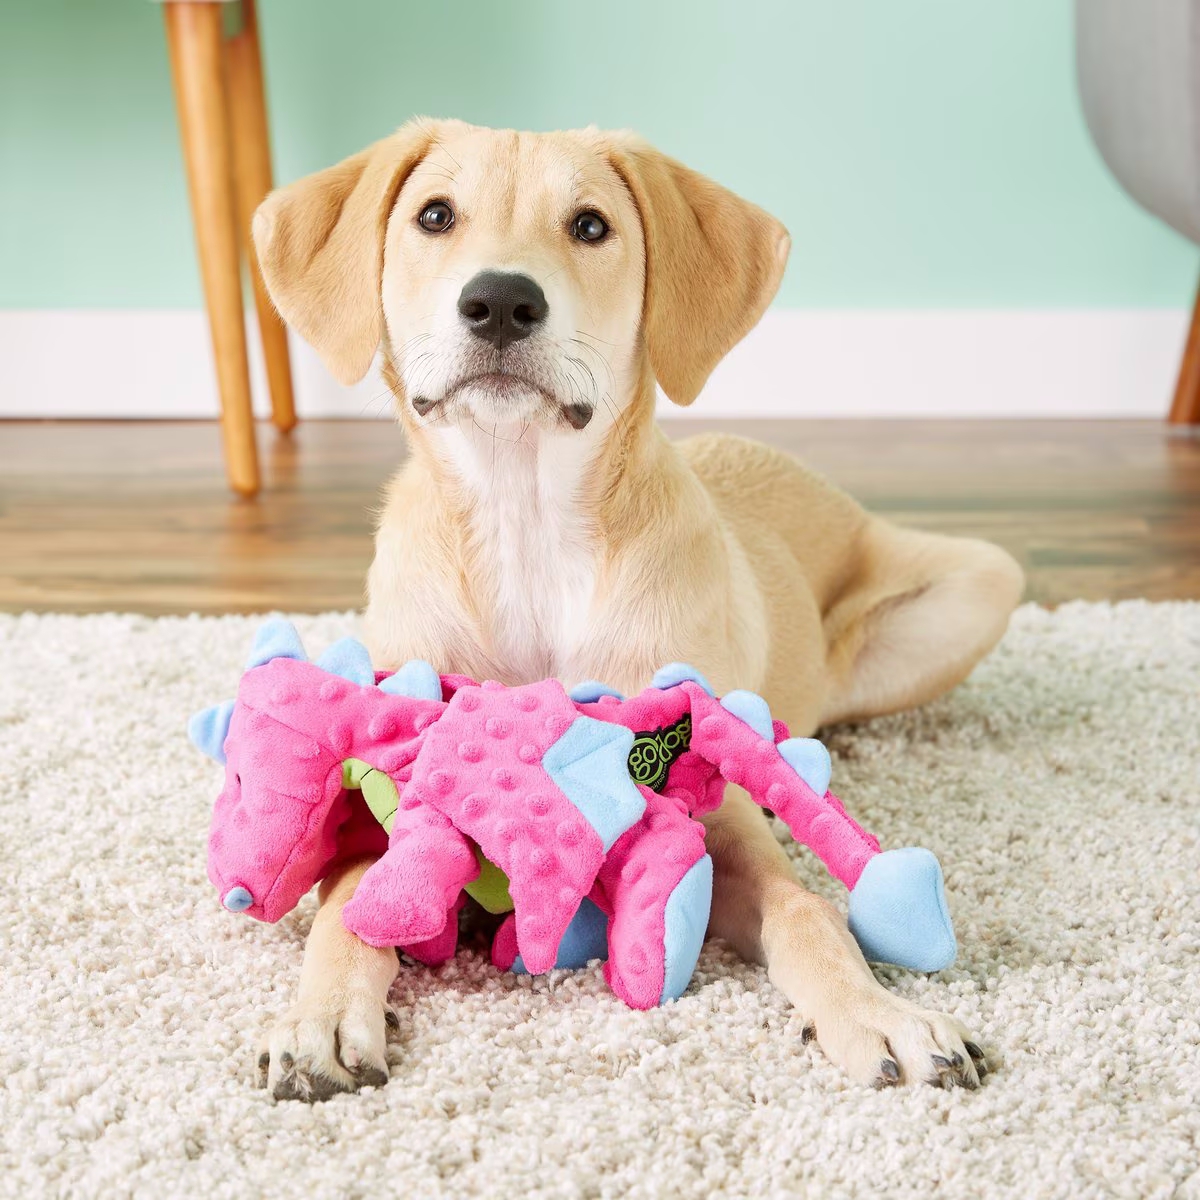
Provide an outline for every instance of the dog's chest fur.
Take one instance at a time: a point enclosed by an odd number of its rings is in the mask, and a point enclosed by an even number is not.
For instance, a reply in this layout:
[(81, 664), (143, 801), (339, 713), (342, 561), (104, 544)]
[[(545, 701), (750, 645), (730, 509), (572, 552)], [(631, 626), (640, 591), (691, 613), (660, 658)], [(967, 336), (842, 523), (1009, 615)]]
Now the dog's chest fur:
[(575, 659), (587, 632), (597, 573), (597, 545), (577, 494), (578, 466), (571, 455), (556, 455), (552, 441), (535, 448), (519, 445), (499, 445), (496, 463), (476, 460), (463, 463), (463, 478), (471, 492), (472, 559), (476, 574), (469, 582), (478, 602), (482, 641), (506, 683), (560, 675)]

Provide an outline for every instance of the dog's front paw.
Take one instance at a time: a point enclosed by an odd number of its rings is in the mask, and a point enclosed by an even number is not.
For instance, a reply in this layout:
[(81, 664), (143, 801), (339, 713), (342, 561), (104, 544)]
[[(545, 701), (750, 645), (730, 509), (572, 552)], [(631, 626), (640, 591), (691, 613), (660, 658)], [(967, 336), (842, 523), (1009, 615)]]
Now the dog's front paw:
[(385, 1053), (387, 1025), (395, 1023), (395, 1016), (369, 994), (345, 996), (325, 996), (313, 1001), (300, 1000), (272, 1029), (258, 1059), (259, 1083), (270, 1090), (276, 1100), (323, 1101), (340, 1092), (353, 1092), (365, 1086), (384, 1086), (389, 1079)]
[(923, 1009), (879, 987), (843, 999), (842, 1003), (804, 1027), (805, 1041), (815, 1036), (824, 1053), (857, 1081), (879, 1088), (924, 1083), (947, 1089), (955, 1087), (977, 1088), (988, 1069), (984, 1055), (957, 1019)]

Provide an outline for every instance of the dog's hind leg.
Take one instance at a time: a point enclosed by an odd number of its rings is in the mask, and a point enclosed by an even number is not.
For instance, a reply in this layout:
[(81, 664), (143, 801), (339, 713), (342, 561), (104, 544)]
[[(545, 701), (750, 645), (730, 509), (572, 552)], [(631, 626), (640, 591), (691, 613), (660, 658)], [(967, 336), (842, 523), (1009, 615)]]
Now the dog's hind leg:
[(902, 528), (873, 518), (860, 534), (855, 553), (856, 561), (848, 585), (824, 615), (827, 685), (820, 724), (885, 714), (924, 704), (961, 682), (1001, 637), (1025, 587), (1022, 570), (1003, 549), (981, 540), (937, 535)]

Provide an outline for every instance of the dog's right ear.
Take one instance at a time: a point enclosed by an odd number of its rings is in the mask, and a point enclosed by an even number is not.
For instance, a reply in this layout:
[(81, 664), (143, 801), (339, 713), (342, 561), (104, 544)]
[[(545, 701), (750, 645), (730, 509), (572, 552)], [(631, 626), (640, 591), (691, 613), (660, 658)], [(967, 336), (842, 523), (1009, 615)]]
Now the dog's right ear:
[(382, 337), (381, 282), (387, 222), (400, 187), (434, 141), (435, 129), (431, 122), (410, 122), (391, 135), (336, 165), (272, 192), (256, 210), (251, 229), (259, 264), (269, 294), (285, 321), (314, 347), (335, 377), (347, 385), (356, 382), (366, 373)]

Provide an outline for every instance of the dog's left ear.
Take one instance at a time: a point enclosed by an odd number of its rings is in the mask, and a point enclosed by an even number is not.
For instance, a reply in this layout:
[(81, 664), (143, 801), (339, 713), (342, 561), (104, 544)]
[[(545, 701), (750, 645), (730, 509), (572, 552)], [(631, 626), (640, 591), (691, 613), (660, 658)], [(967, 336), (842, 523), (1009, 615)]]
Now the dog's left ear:
[(642, 329), (654, 374), (667, 396), (678, 405), (690, 405), (721, 358), (755, 325), (779, 287), (791, 244), (786, 228), (766, 212), (634, 137), (620, 136), (610, 151), (610, 160), (632, 194), (643, 222), (646, 268)]

